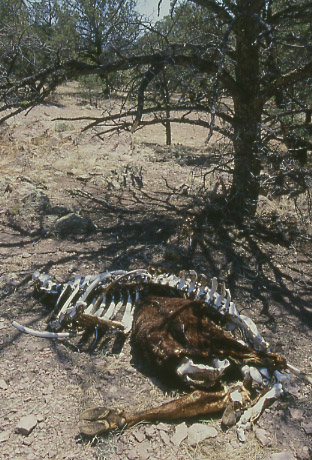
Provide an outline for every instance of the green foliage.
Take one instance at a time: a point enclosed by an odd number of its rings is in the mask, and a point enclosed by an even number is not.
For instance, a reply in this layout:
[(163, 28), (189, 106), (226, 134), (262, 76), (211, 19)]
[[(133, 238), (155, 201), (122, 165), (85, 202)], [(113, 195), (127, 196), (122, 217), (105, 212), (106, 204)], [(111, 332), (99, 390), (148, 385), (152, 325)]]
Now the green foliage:
[(130, 46), (135, 38), (137, 33), (137, 29), (133, 24), (136, 14), (134, 10), (135, 0), (68, 0), (69, 9), (73, 18), (78, 36), (77, 49), (80, 55), (85, 57), (96, 63), (100, 63), (103, 58), (111, 56), (115, 50), (124, 50)]

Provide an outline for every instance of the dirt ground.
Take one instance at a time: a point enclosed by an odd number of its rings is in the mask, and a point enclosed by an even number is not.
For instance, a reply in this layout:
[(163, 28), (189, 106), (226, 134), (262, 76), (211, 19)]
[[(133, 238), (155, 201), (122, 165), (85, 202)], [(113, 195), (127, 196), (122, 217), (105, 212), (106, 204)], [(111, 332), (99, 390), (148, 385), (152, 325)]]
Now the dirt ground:
[[(116, 408), (143, 408), (172, 399), (177, 392), (164, 386), (155, 378), (150, 378), (133, 359), (128, 341), (119, 347), (119, 338), (111, 332), (102, 347), (93, 349), (74, 341), (41, 339), (22, 334), (11, 326), (12, 319), (35, 329), (45, 329), (48, 309), (33, 297), (32, 275), (35, 271), (48, 272), (59, 281), (66, 281), (78, 274), (83, 275), (111, 270), (156, 267), (175, 272), (181, 269), (194, 269), (225, 281), (230, 288), (237, 307), (253, 318), (273, 350), (284, 355), (290, 363), (311, 374), (312, 283), (311, 278), (311, 226), (302, 203), (303, 216), (299, 216), (291, 201), (260, 196), (258, 219), (271, 229), (267, 234), (260, 225), (258, 233), (220, 227), (217, 222), (205, 222), (195, 233), (183, 214), (176, 211), (179, 202), (189, 199), (191, 192), (198, 190), (219, 148), (219, 141), (216, 137), (212, 146), (204, 147), (206, 132), (200, 128), (174, 127), (172, 147), (164, 146), (165, 136), (163, 127), (148, 128), (134, 135), (124, 133), (100, 140), (93, 131), (80, 132), (87, 122), (56, 120), (60, 117), (101, 116), (102, 109), (86, 96), (76, 84), (67, 84), (47, 104), (10, 120), (0, 131), (0, 396), (0, 459), (20, 460), (61, 459), (90, 460), (119, 459), (212, 459), (269, 459), (275, 453), (285, 452), (282, 458), (307, 460), (312, 457), (311, 387), (292, 375), (289, 393), (266, 410), (247, 437), (247, 443), (238, 442), (235, 428), (223, 430), (218, 417), (174, 423), (141, 424), (123, 432), (91, 440), (82, 439), (78, 430), (79, 413), (86, 407), (98, 404)], [(57, 232), (57, 221), (72, 212), (90, 219), (95, 226), (92, 231), (72, 229), (65, 236)], [(194, 441), (190, 433), (197, 423), (215, 428), (207, 439)], [(24, 417), (33, 422), (28, 435), (20, 432)], [(221, 178), (226, 181), (225, 173), (209, 175), (210, 186)]]

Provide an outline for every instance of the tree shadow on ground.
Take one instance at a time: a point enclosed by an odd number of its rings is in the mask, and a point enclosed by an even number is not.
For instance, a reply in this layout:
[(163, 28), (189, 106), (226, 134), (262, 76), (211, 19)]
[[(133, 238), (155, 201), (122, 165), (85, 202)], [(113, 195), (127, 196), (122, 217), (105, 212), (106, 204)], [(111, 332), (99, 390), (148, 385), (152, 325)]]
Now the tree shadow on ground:
[[(211, 277), (215, 276), (230, 288), (233, 298), (243, 302), (243, 309), (257, 301), (261, 306), (260, 314), (266, 316), (268, 321), (274, 321), (274, 315), (271, 308), (272, 304), (278, 304), (286, 314), (292, 315), (311, 328), (312, 327), (311, 294), (312, 290), (310, 261), (311, 241), (288, 225), (287, 221), (275, 224), (270, 215), (268, 218), (257, 217), (246, 225), (237, 226), (232, 222), (221, 221), (209, 215), (206, 208), (188, 223), (189, 207), (185, 209), (176, 207), (167, 211), (154, 209), (152, 215), (143, 215), (139, 212), (123, 222), (119, 215), (119, 224), (102, 229), (103, 240), (107, 235), (114, 236), (119, 239), (119, 250), (123, 251), (111, 261), (111, 269), (122, 268), (127, 269), (132, 267), (134, 262), (153, 266), (161, 270), (177, 272), (182, 269), (194, 269), (198, 272), (205, 272)], [(106, 249), (106, 254), (116, 254), (117, 245), (111, 244)]]
[[(311, 242), (287, 230), (287, 224), (275, 226), (270, 220), (255, 219), (247, 225), (238, 226), (218, 218), (206, 208), (201, 209), (193, 207), (189, 203), (182, 206), (174, 205), (162, 195), (157, 204), (147, 196), (129, 213), (105, 208), (97, 201), (92, 202), (92, 196), (85, 205), (84, 213), (92, 217), (98, 228), (96, 234), (78, 236), (68, 235), (66, 245), (72, 254), (39, 262), (34, 260), (28, 274), (19, 283), (2, 292), (0, 300), (4, 301), (13, 294), (18, 295), (35, 271), (48, 272), (53, 267), (62, 267), (78, 259), (80, 265), (85, 262), (102, 272), (105, 260), (105, 270), (144, 268), (177, 273), (183, 269), (206, 273), (210, 278), (215, 276), (231, 290), (233, 300), (237, 303), (238, 308), (253, 310), (253, 304), (257, 304), (257, 310), (270, 322), (274, 322), (275, 318), (271, 305), (276, 305), (288, 315), (292, 315), (307, 326), (312, 328), (311, 293), (311, 268), (310, 264)], [(25, 236), (22, 232), (18, 242), (22, 247)], [(70, 277), (67, 272), (65, 278), (57, 281), (65, 281)], [(60, 243), (55, 238), (55, 247)], [(65, 271), (59, 270), (62, 277)], [(190, 209), (193, 215), (190, 220)]]

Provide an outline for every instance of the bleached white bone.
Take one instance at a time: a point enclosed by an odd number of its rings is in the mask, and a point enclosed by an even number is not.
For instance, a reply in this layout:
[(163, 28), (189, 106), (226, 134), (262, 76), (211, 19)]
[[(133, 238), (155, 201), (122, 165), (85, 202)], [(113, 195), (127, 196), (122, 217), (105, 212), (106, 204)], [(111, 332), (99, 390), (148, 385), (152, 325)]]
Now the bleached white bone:
[(179, 272), (179, 281), (176, 287), (179, 290), (183, 290), (185, 288), (186, 284), (186, 272), (183, 270)]
[(232, 323), (236, 324), (237, 326), (243, 330), (243, 332), (248, 340), (256, 350), (268, 351), (268, 345), (263, 338), (259, 332), (254, 322), (248, 317), (244, 315), (240, 315), (236, 310), (235, 314), (231, 314), (228, 311), (228, 316)]
[(13, 320), (12, 325), (19, 330), (24, 333), (30, 334), (30, 335), (42, 338), (64, 338), (73, 337), (77, 335), (80, 335), (84, 332), (76, 332), (78, 333), (70, 332), (58, 332), (60, 333), (45, 331), (40, 331), (32, 329), (22, 325), (15, 321), (14, 322)]
[(156, 277), (156, 283), (162, 285), (168, 285), (168, 275), (166, 274), (161, 274)]
[(83, 289), (90, 284), (91, 276), (92, 275), (86, 275), (82, 280), (81, 284), (81, 288)]
[(61, 302), (63, 298), (64, 297), (65, 297), (67, 293), (71, 288), (73, 283), (71, 282), (69, 282), (64, 285), (62, 290), (57, 300), (55, 305), (54, 310), (56, 310), (58, 306)]
[(190, 278), (190, 282), (188, 288), (187, 287), (187, 292), (190, 294), (194, 291), (196, 287), (197, 275), (196, 271), (192, 270), (190, 270), (189, 274)]
[(41, 284), (41, 286), (46, 286), (50, 280), (51, 278), (49, 274), (44, 274), (46, 273), (41, 274), (40, 272), (35, 272), (32, 276), (32, 280), (35, 281), (39, 281)]
[(64, 317), (66, 313), (66, 311), (70, 305), (72, 301), (77, 294), (79, 290), (79, 284), (77, 283), (75, 287), (73, 286), (71, 287), (74, 287), (71, 294), (65, 302), (58, 314), (56, 319), (57, 319), (61, 322)]
[(179, 278), (177, 276), (173, 275), (169, 275), (168, 278), (168, 285), (171, 287), (176, 287), (177, 283), (179, 282)]
[(205, 274), (201, 274), (199, 278), (199, 288), (197, 293), (197, 297), (200, 298), (202, 298), (205, 294), (208, 288), (207, 286), (208, 282), (208, 279)]
[[(94, 315), (96, 310), (96, 307), (97, 297), (94, 297), (90, 303), (87, 307), (88, 308), (84, 309), (84, 313), (90, 315)], [(103, 299), (104, 301), (104, 298)]]
[(291, 364), (287, 363), (287, 368), (293, 373), (301, 379), (310, 384), (312, 384), (312, 376), (310, 376), (304, 372), (300, 370), (296, 367)]
[(115, 306), (112, 314), (112, 318), (116, 318), (117, 315), (121, 308), (122, 308), (124, 304), (124, 300), (121, 296), (120, 299)]
[[(114, 297), (112, 297), (111, 301), (108, 307), (106, 305), (106, 295), (103, 299), (99, 309), (95, 312), (95, 316), (101, 317), (104, 319), (111, 319), (113, 316), (114, 309), (116, 308), (116, 304), (114, 300)], [(103, 316), (103, 313), (106, 308), (107, 308), (106, 312), (105, 312)]]
[(212, 282), (211, 288), (212, 289), (208, 290), (208, 293), (206, 297), (206, 301), (209, 303), (212, 303), (210, 302), (214, 301), (214, 296), (216, 292), (218, 286), (218, 282), (216, 277), (214, 277), (213, 279), (212, 277), (211, 284)]
[(263, 378), (261, 374), (260, 370), (253, 366), (244, 365), (241, 369), (244, 379), (252, 379), (256, 384), (261, 385), (263, 384)]
[(275, 370), (274, 373), (274, 375), (276, 379), (276, 381), (282, 385), (283, 390), (287, 392), (288, 391), (288, 387), (290, 380), (290, 376), (287, 374), (280, 373), (278, 370)]
[(267, 379), (271, 379), (271, 376), (267, 368), (259, 368), (260, 373)]
[(96, 287), (97, 287), (101, 280), (101, 276), (100, 275), (94, 279), (90, 284), (81, 297), (80, 297), (78, 301), (85, 302), (88, 297)]
[(237, 402), (242, 403), (243, 401), (243, 399), (241, 391), (238, 389), (234, 390), (234, 391), (230, 393), (230, 397), (233, 402)]
[(254, 382), (260, 385), (264, 384), (263, 383), (263, 379), (262, 376), (260, 372), (256, 367), (250, 366), (250, 376)]
[(281, 383), (277, 383), (266, 393), (260, 398), (256, 404), (245, 411), (241, 417), (237, 425), (238, 429), (242, 429), (242, 430), (246, 429), (246, 426), (249, 422), (254, 423), (261, 414), (267, 401), (274, 399), (276, 399), (283, 393), (283, 389)]
[(226, 294), (227, 294), (225, 302), (225, 312), (228, 312), (230, 307), (231, 298), (231, 294), (229, 289), (226, 289)]
[(127, 302), (124, 314), (121, 322), (124, 326), (124, 333), (126, 334), (130, 332), (132, 326), (134, 309), (134, 303), (132, 300), (131, 295), (129, 292)]
[(222, 305), (222, 303), (224, 299), (223, 295), (221, 294), (217, 294), (216, 298), (214, 302), (214, 306), (219, 310), (222, 309), (222, 313), (224, 310), (224, 305)]
[(236, 317), (240, 316), (238, 311), (236, 307), (234, 302), (230, 302), (230, 304), (227, 314), (228, 312), (228, 315), (232, 317)]
[(224, 372), (226, 368), (230, 366), (230, 362), (226, 359), (225, 360), (213, 359), (211, 365), (195, 364), (192, 359), (186, 357), (181, 360), (181, 362), (176, 369), (177, 375), (186, 381), (190, 383), (194, 383), (199, 380), (204, 382), (207, 386), (212, 384), (216, 382)]

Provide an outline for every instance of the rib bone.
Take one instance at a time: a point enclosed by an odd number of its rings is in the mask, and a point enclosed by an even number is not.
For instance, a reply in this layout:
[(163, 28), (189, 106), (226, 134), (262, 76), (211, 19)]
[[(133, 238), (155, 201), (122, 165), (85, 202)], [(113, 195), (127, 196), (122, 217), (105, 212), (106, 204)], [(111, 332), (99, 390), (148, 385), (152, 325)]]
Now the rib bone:
[(60, 333), (45, 331), (38, 331), (27, 327), (22, 325), (15, 321), (14, 322), (13, 320), (12, 325), (20, 331), (24, 333), (30, 334), (30, 335), (43, 338), (67, 338), (82, 334), (82, 332), (77, 333), (73, 332), (58, 332)]

